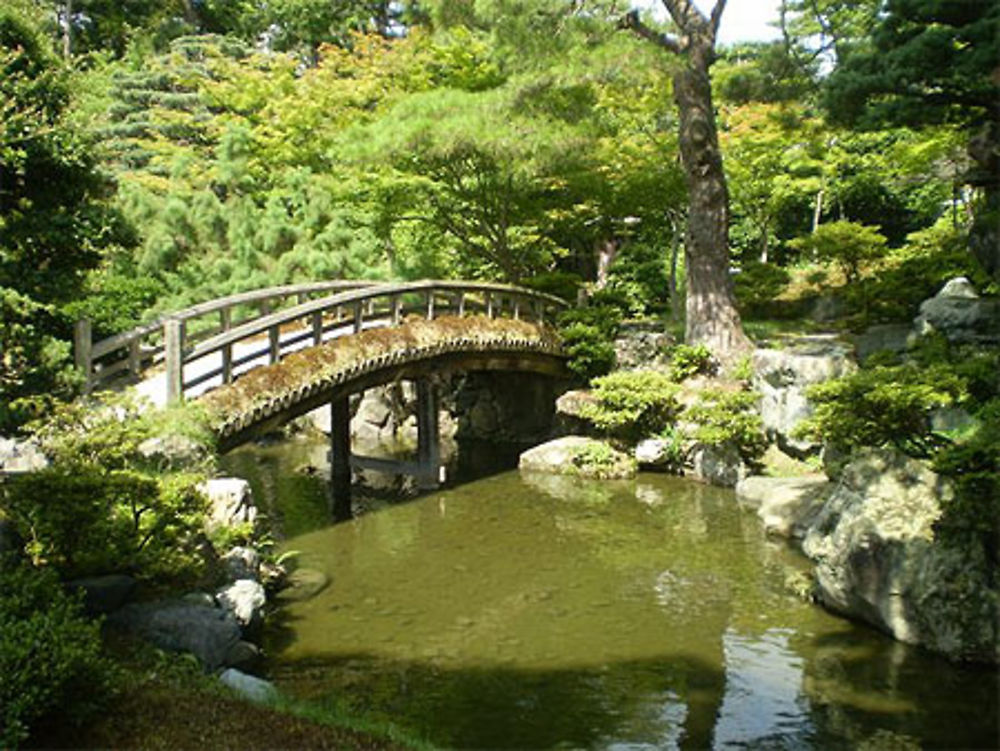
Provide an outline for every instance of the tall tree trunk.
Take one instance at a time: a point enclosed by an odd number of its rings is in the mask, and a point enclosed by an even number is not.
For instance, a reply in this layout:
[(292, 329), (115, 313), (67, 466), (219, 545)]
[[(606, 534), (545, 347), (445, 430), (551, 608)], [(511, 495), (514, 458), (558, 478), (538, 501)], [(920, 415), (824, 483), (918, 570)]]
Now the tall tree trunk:
[(684, 62), (673, 78), (674, 96), (680, 115), (679, 144), (689, 197), (689, 209), (685, 248), (687, 283), (685, 341), (690, 344), (705, 344), (721, 361), (733, 361), (753, 348), (744, 332), (736, 306), (730, 276), (728, 193), (718, 141), (709, 74), (709, 68), (714, 60), (715, 38), (726, 0), (717, 0), (710, 18), (706, 18), (690, 0), (662, 0), (681, 33), (679, 38), (659, 34), (644, 26), (634, 12), (627, 17), (627, 25), (643, 36), (680, 55)]
[(68, 61), (72, 54), (72, 25), (73, 5), (72, 0), (65, 0), (64, 7), (62, 46), (63, 55), (64, 59)]

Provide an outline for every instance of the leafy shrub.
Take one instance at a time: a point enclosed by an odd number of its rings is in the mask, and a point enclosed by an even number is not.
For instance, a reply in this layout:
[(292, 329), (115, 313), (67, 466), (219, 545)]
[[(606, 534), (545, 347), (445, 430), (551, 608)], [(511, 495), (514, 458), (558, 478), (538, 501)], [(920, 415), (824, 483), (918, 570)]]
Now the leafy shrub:
[(576, 324), (580, 324), (597, 328), (603, 337), (609, 340), (613, 339), (617, 334), (622, 320), (621, 312), (616, 308), (608, 306), (590, 305), (591, 306), (572, 308), (563, 312), (559, 315), (558, 322), (560, 329), (565, 329)]
[(599, 479), (618, 479), (632, 476), (635, 472), (637, 467), (635, 459), (629, 455), (617, 450), (608, 444), (594, 441), (575, 449), (571, 457), (572, 464), (577, 473), (583, 476)]
[(110, 691), (112, 677), (111, 666), (100, 655), (99, 624), (81, 617), (79, 601), (65, 592), (53, 572), (36, 570), (24, 565), (3, 567), (0, 571), (0, 747), (15, 748), (51, 715), (58, 713), (57, 722), (81, 723), (98, 710)]
[(695, 424), (694, 438), (701, 443), (712, 445), (732, 444), (736, 446), (742, 458), (748, 462), (754, 462), (762, 456), (767, 446), (767, 440), (763, 430), (763, 425), (757, 406), (759, 396), (756, 392), (740, 391), (704, 391), (699, 394), (699, 401), (686, 409), (682, 418)]
[(204, 518), (205, 500), (196, 489), (204, 474), (190, 471), (165, 472), (138, 449), (147, 438), (164, 432), (164, 421), (173, 418), (169, 427), (176, 432), (198, 435), (204, 428), (186, 412), (143, 414), (135, 403), (118, 397), (105, 397), (103, 401), (59, 406), (50, 421), (34, 427), (35, 436), (53, 464), (49, 469), (13, 479), (0, 488), (0, 504), (26, 545), (26, 552), (37, 565), (48, 565), (67, 577), (127, 570), (146, 578), (190, 579), (200, 573), (202, 561), (193, 549)]
[(570, 357), (567, 367), (584, 381), (609, 373), (615, 366), (616, 356), (614, 345), (604, 337), (599, 328), (580, 323), (569, 326), (561, 331), (564, 347)]
[(860, 279), (866, 266), (882, 257), (884, 253), (887, 239), (874, 227), (844, 220), (840, 220), (819, 225), (812, 234), (793, 240), (790, 244), (794, 247), (810, 254), (817, 260), (835, 264), (841, 271), (849, 285)]
[(152, 576), (161, 573), (180, 575), (197, 569), (197, 559), (179, 552), (200, 528), (205, 501), (194, 488), (193, 478), (179, 483), (174, 475), (160, 481), (131, 471), (105, 472), (95, 468), (82, 469), (57, 466), (17, 477), (5, 484), (0, 497), (12, 523), (25, 542), (25, 550), (36, 566), (49, 565), (68, 578), (128, 570)]
[(672, 349), (670, 366), (671, 378), (678, 383), (697, 375), (712, 375), (717, 367), (710, 350), (703, 344), (693, 345), (679, 344)]
[(558, 322), (564, 346), (570, 357), (567, 367), (584, 381), (609, 373), (615, 366), (616, 358), (613, 340), (617, 333), (621, 318), (620, 312), (615, 309), (604, 306), (590, 306), (586, 307), (570, 309), (561, 314)]
[(981, 291), (989, 284), (989, 278), (969, 250), (964, 232), (948, 227), (934, 227), (910, 235), (905, 246), (891, 252), (884, 267), (868, 283), (870, 314), (874, 321), (910, 321), (917, 314), (920, 303), (938, 292), (947, 280), (960, 276), (968, 277)]
[(599, 429), (611, 435), (627, 439), (634, 439), (661, 432), (670, 424), (679, 412), (679, 405), (676, 398), (679, 388), (668, 376), (652, 371), (620, 371), (593, 380), (593, 392), (596, 402), (582, 406), (581, 414)]
[(752, 315), (756, 315), (765, 311), (770, 303), (781, 294), (790, 281), (790, 274), (784, 269), (773, 264), (750, 262), (743, 265), (741, 272), (734, 277), (734, 291), (741, 309)]
[(897, 366), (877, 366), (837, 379), (814, 385), (807, 389), (807, 395), (815, 408), (814, 414), (797, 428), (798, 434), (827, 442), (846, 449), (858, 447), (891, 445), (912, 456), (926, 458), (942, 445), (943, 437), (936, 435), (931, 428), (930, 415), (936, 409), (953, 405), (967, 395), (965, 381), (957, 375), (952, 368), (942, 363), (922, 367), (912, 362)]
[(956, 498), (945, 510), (936, 527), (944, 532), (959, 531), (971, 531), (979, 535), (990, 558), (995, 562), (1000, 558), (1000, 450), (1000, 398), (994, 398), (983, 405), (977, 412), (978, 423), (971, 436), (960, 442), (945, 446), (934, 458), (934, 470), (952, 478), (956, 488)]

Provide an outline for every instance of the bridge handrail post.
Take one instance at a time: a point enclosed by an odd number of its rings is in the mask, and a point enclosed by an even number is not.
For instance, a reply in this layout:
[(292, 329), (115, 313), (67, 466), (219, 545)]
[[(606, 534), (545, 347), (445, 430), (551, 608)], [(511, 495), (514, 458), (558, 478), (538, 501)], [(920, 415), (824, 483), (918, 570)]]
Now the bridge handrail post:
[(462, 290), (456, 293), (456, 300), (457, 316), (461, 318), (465, 316), (465, 294)]
[(494, 313), (493, 296), (491, 292), (487, 291), (485, 294), (486, 306), (486, 313), (487, 317), (491, 319), (494, 318)]
[(353, 304), (353, 329), (354, 333), (359, 333), (363, 330), (364, 316), (362, 301), (358, 301)]
[(512, 294), (511, 298), (512, 308), (512, 316), (514, 320), (520, 320), (520, 309), (521, 299), (520, 295)]
[(399, 325), (401, 318), (401, 296), (397, 294), (393, 294), (390, 299), (391, 317), (392, 325)]
[(429, 321), (434, 319), (435, 313), (435, 301), (433, 288), (427, 290), (426, 295), (426, 317)]
[(84, 384), (83, 389), (85, 394), (89, 394), (92, 389), (93, 383), (92, 326), (90, 319), (82, 318), (75, 323), (74, 330), (74, 358), (76, 366), (82, 370), (84, 375)]
[(167, 404), (176, 404), (182, 402), (184, 398), (183, 389), (183, 369), (184, 321), (174, 318), (168, 318), (164, 320), (163, 333), (165, 352)]
[[(223, 347), (221, 352), (222, 360), (222, 384), (228, 384), (232, 382), (232, 345), (230, 344)], [(231, 307), (226, 307), (219, 310), (221, 331), (228, 332), (231, 327)]]
[(323, 327), (323, 316), (322, 312), (317, 312), (312, 314), (311, 319), (311, 323), (313, 340), (313, 344), (317, 346), (322, 343)]

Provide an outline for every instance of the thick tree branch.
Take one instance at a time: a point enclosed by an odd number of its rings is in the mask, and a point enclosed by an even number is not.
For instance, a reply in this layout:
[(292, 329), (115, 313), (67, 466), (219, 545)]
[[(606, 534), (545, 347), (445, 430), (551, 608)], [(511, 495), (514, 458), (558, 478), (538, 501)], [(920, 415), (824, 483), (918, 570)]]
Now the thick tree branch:
[(633, 10), (626, 14), (622, 21), (622, 26), (632, 31), (640, 37), (650, 41), (676, 54), (681, 54), (684, 49), (680, 41), (674, 37), (664, 33), (657, 32), (644, 24), (640, 19), (638, 10)]
[(721, 18), (725, 9), (727, 0), (717, 0), (716, 4), (711, 13), (710, 24), (712, 40), (716, 40), (718, 29), (721, 22)]

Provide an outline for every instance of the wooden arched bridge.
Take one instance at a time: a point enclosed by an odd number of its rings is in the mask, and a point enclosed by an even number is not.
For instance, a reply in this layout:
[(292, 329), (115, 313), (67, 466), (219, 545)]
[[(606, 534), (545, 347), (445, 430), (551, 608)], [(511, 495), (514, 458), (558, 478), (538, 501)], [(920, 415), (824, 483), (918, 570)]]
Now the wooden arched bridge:
[(406, 378), (418, 382), (418, 459), (409, 468), (426, 486), (436, 482), (438, 471), (437, 401), (433, 377), (446, 370), (512, 370), (565, 376), (565, 355), (550, 324), (566, 304), (558, 298), (515, 286), (463, 281), (428, 281), (393, 283), (332, 281), (270, 288), (217, 299), (163, 316), (147, 325), (94, 343), (87, 320), (77, 323), (75, 347), (77, 365), (84, 373), (87, 391), (105, 388), (123, 380), (139, 381), (144, 392), (163, 404), (196, 397), (205, 405), (223, 451), (329, 402), (332, 412), (332, 466), (334, 498), (350, 497), (349, 396), (373, 386)]

